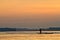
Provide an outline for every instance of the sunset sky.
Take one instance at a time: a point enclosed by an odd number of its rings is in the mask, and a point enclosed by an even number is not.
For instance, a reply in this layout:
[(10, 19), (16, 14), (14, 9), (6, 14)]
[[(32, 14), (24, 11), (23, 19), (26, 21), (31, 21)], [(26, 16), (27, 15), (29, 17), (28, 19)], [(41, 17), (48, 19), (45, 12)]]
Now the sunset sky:
[(56, 26), (60, 26), (60, 0), (0, 0), (0, 27), (45, 27)]

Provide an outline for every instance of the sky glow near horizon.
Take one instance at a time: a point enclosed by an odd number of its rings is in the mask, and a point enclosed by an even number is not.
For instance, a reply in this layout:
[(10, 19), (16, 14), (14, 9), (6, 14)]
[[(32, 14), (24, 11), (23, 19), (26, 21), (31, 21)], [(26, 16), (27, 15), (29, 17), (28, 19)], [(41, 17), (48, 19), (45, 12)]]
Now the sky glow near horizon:
[(0, 0), (0, 27), (43, 27), (56, 26), (60, 26), (60, 0)]

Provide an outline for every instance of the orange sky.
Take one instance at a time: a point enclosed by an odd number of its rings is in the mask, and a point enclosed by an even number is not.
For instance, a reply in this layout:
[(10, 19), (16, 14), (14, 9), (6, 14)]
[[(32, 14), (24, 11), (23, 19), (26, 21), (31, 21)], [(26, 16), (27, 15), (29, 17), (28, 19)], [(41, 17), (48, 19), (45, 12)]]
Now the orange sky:
[(26, 12), (31, 13), (29, 12), (36, 13), (41, 13), (54, 12), (59, 12), (60, 10), (60, 4), (59, 0), (0, 0), (0, 8), (1, 12), (0, 13), (11, 13), (9, 12), (14, 13), (28, 13)]
[[(59, 17), (60, 17), (60, 0), (0, 0), (0, 18), (1, 20), (0, 21), (1, 23), (0, 23), (0, 26), (3, 26), (3, 25), (8, 26), (9, 25), (9, 26), (14, 26), (14, 22), (16, 23), (16, 25), (15, 26), (18, 26), (18, 24), (20, 23), (22, 27), (24, 25), (24, 26), (32, 26), (33, 27), (34, 25), (39, 24), (40, 25), (41, 24), (42, 27), (44, 25), (44, 26), (60, 26), (59, 24), (60, 24), (59, 21), (60, 21), (60, 18)], [(6, 23), (5, 25), (4, 23)], [(12, 21), (15, 20), (15, 21)], [(20, 22), (18, 23), (18, 22)], [(19, 20), (19, 21), (18, 21)], [(11, 22), (11, 23), (10, 22)], [(13, 23), (12, 22), (13, 22)], [(50, 23), (51, 22), (51, 23)], [(9, 23), (9, 24), (8, 23)], [(12, 23), (12, 24), (11, 23)], [(18, 24), (17, 24), (18, 23)], [(46, 23), (46, 24), (45, 24)], [(20, 26), (20, 25), (19, 25)]]

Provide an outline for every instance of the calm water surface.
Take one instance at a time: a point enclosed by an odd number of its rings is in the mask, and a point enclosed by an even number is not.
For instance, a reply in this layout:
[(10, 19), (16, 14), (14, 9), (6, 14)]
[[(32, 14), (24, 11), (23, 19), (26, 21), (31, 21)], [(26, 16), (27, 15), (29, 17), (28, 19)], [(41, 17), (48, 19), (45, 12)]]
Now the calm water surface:
[[(1, 33), (7, 33), (18, 34), (20, 33), (25, 34), (36, 34), (41, 32), (39, 31), (9, 31), (5, 32), (0, 32)], [(60, 31), (42, 31), (42, 33), (49, 33), (60, 34)]]

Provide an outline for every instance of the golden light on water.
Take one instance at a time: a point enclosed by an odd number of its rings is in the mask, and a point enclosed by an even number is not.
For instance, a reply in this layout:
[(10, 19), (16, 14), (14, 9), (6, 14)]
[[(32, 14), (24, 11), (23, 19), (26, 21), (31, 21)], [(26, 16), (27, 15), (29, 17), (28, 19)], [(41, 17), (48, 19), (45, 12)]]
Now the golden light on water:
[(0, 40), (60, 40), (60, 34), (3, 34), (1, 35), (0, 33)]

